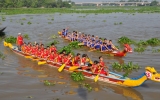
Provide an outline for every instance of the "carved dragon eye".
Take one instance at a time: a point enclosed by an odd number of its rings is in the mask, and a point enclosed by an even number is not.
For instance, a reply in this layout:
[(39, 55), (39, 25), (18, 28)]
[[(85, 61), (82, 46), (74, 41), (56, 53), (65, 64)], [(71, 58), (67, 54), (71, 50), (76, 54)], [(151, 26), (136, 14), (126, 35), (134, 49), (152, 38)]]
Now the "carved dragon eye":
[(153, 74), (156, 74), (156, 72), (153, 72)]

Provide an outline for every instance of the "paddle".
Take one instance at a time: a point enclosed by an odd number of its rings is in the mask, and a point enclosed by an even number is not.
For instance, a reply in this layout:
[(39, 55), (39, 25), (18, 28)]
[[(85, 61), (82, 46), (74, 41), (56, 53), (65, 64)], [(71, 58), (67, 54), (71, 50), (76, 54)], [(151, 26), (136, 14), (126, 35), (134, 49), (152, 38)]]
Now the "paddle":
[(94, 79), (95, 82), (97, 82), (100, 74), (103, 68), (102, 67), (100, 71)]
[(58, 71), (61, 72), (62, 71), (70, 59), (68, 59), (68, 61), (67, 61), (58, 68)]
[(45, 60), (40, 60), (39, 62), (38, 60), (38, 65), (42, 65), (47, 63), (47, 61)]

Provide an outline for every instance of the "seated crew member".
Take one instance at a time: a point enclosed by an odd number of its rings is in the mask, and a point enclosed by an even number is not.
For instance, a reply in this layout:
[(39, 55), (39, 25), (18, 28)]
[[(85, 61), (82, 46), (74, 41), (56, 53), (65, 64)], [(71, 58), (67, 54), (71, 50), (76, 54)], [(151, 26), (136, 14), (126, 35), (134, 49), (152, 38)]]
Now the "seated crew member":
[(113, 51), (112, 46), (113, 45), (109, 42), (108, 41), (107, 46), (109, 51)]
[[(100, 67), (101, 69), (102, 67), (101, 74), (108, 75), (108, 68), (105, 64), (103, 60), (103, 57), (101, 55), (99, 58)], [(107, 71), (104, 70), (104, 68), (107, 68)]]
[(51, 52), (48, 57), (48, 58), (50, 61), (54, 61), (55, 57), (55, 55), (54, 51), (51, 51)]
[(25, 42), (24, 43), (21, 47), (21, 50), (24, 54), (26, 51), (27, 46)]
[(92, 73), (97, 74), (98, 74), (99, 67), (98, 64), (99, 63), (96, 59), (92, 65), (91, 69)]
[(87, 65), (85, 64), (90, 61), (87, 61), (87, 55), (85, 54), (83, 54), (81, 60), (81, 65), (82, 67)]
[(80, 57), (80, 53), (76, 53), (78, 54), (72, 59), (72, 65), (75, 66), (79, 66), (80, 64), (79, 63), (81, 58)]
[(35, 55), (36, 51), (36, 46), (34, 44), (31, 49), (31, 55)]
[(57, 48), (55, 47), (54, 43), (52, 43), (50, 48), (50, 52), (54, 51), (52, 52), (56, 53), (57, 52)]
[(62, 51), (56, 58), (56, 62), (61, 63), (62, 63), (62, 59), (64, 55)]
[(46, 61), (48, 57), (48, 53), (46, 48), (44, 48), (44, 51), (42, 53), (41, 58), (45, 59)]
[(95, 41), (94, 39), (91, 43), (90, 47), (91, 49), (95, 49)]
[(70, 62), (71, 58), (72, 57), (68, 57), (67, 53), (66, 55), (65, 53), (62, 59), (62, 63), (63, 63), (70, 66), (71, 64), (71, 60)]
[(101, 46), (101, 52), (105, 52), (109, 50), (106, 49), (108, 49), (106, 45), (106, 43), (103, 43)]
[(101, 46), (100, 42), (98, 40), (96, 44), (95, 43), (95, 48), (96, 50), (100, 50)]
[(39, 47), (38, 50), (36, 52), (36, 57), (40, 58), (42, 54), (41, 49)]
[(37, 52), (39, 48), (39, 44), (37, 43), (36, 43), (36, 50)]
[(30, 54), (31, 50), (31, 46), (32, 47), (29, 41), (28, 44), (26, 47), (26, 53), (29, 54)]
[(48, 45), (47, 47), (46, 50), (47, 48), (47, 53), (50, 54), (50, 47)]
[(42, 53), (44, 50), (44, 44), (41, 44), (40, 48)]

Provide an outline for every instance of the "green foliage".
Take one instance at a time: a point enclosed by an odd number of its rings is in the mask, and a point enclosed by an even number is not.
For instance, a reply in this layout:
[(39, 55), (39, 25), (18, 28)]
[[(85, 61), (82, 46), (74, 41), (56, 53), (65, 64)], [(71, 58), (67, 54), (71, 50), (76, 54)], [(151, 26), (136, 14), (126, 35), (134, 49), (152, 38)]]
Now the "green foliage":
[(134, 41), (125, 36), (123, 36), (118, 39), (118, 43), (123, 44), (133, 44), (134, 42)]
[(83, 81), (84, 79), (84, 75), (80, 72), (73, 72), (71, 75), (71, 77), (73, 80), (78, 82), (79, 81)]
[(152, 38), (146, 41), (149, 45), (153, 46), (157, 46), (160, 45), (160, 40), (156, 38)]
[(10, 43), (16, 43), (17, 38), (12, 36), (5, 38), (5, 42)]
[(73, 42), (72, 42), (67, 46), (65, 46), (59, 50), (57, 51), (59, 52), (66, 51), (66, 53), (72, 53), (74, 56), (74, 51), (73, 53), (72, 49), (76, 49), (80, 47), (78, 44), (80, 42), (75, 41)]
[(135, 50), (133, 51), (140, 53), (144, 52), (145, 50), (145, 48), (143, 47), (138, 47), (133, 49)]
[(54, 7), (52, 8), (59, 7), (61, 8), (64, 7), (70, 8), (72, 6), (73, 2), (71, 1), (54, 0), (1, 0), (0, 3), (0, 8), (19, 8), (23, 7), (32, 8), (36, 8), (40, 7), (38, 8), (43, 7), (50, 8)]
[(86, 83), (79, 83), (80, 86), (82, 86), (88, 90), (89, 92), (93, 90), (92, 89), (91, 85), (90, 85)]
[(59, 44), (59, 41), (58, 40), (54, 40), (50, 42), (46, 45), (50, 46), (53, 42), (55, 44), (53, 45)]
[(148, 46), (148, 42), (144, 41), (145, 40), (141, 40), (137, 43), (135, 44), (139, 47), (144, 46)]
[(130, 73), (131, 71), (140, 69), (140, 66), (138, 64), (134, 64), (131, 62), (130, 62), (127, 64), (123, 63), (125, 64), (119, 64), (118, 62), (115, 62), (112, 64), (112, 68), (115, 70), (122, 71), (126, 73), (122, 76), (126, 76), (125, 77), (129, 75), (129, 71)]
[(28, 34), (24, 34), (23, 37), (27, 39), (29, 39), (29, 35)]
[(5, 57), (3, 53), (1, 51), (0, 53), (0, 57), (3, 61), (5, 58)]
[(155, 0), (151, 2), (150, 6), (157, 6), (159, 2)]
[(43, 83), (44, 81), (44, 85), (49, 86), (54, 86), (55, 85), (55, 81), (54, 83), (48, 80), (44, 80)]
[(32, 24), (30, 21), (26, 23), (29, 25)]

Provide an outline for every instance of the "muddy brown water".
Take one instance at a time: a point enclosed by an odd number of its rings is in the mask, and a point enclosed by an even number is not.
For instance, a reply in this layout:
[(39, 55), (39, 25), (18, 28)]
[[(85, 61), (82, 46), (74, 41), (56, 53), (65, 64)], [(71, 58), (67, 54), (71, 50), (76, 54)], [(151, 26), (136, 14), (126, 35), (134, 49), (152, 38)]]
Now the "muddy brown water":
[[(72, 81), (69, 73), (65, 72), (58, 73), (56, 68), (52, 68), (46, 65), (38, 66), (37, 62), (27, 59), (16, 54), (7, 48), (3, 48), (3, 44), (1, 41), (0, 46), (0, 50), (7, 56), (4, 60), (0, 60), (0, 100), (26, 100), (30, 99), (35, 100), (109, 100), (107, 99), (116, 100), (159, 100), (160, 96), (160, 83), (155, 82), (147, 80), (142, 86), (134, 88), (126, 88), (105, 83), (100, 82), (94, 83), (93, 80), (86, 79), (85, 82), (89, 84), (93, 87), (93, 91), (89, 92), (84, 88), (79, 86), (78, 83)], [(132, 39), (137, 40), (146, 40), (151, 38), (156, 37), (160, 38), (160, 14), (126, 14), (122, 13), (100, 14), (97, 15), (93, 14), (60, 14), (55, 14), (26, 15), (24, 14), (7, 16), (5, 21), (0, 20), (1, 26), (7, 26), (5, 31), (6, 35), (10, 35), (17, 36), (17, 33), (28, 34), (31, 40), (24, 40), (27, 41), (33, 41), (42, 42), (45, 44), (53, 40), (49, 37), (54, 34), (57, 35), (57, 31), (61, 30), (69, 25), (69, 31), (77, 30), (85, 33), (97, 35), (101, 37), (105, 37), (108, 39), (112, 39), (114, 44), (117, 44), (117, 39), (122, 36), (126, 36)], [(145, 66), (155, 66), (156, 70), (160, 72), (160, 53), (152, 53), (152, 47), (148, 47), (148, 50), (141, 54), (135, 52), (127, 54), (127, 56), (123, 58), (113, 57), (109, 57), (104, 54), (105, 61), (111, 69), (111, 63), (116, 62), (126, 63), (130, 61), (134, 63), (138, 63), (142, 68), (136, 72), (132, 72), (128, 77), (134, 77), (138, 76), (145, 71)], [(93, 60), (98, 59), (98, 57), (103, 54), (94, 52), (88, 52), (88, 49), (84, 48), (80, 48), (74, 52), (87, 53)], [(55, 86), (45, 86), (42, 81), (44, 80), (51, 80), (57, 83)], [(68, 42), (58, 37), (57, 40), (61, 41), (56, 47), (60, 48), (68, 44)], [(122, 25), (114, 25), (114, 23), (119, 23), (122, 22)], [(31, 22), (33, 24), (28, 25), (27, 22)], [(25, 18), (27, 20), (20, 20)], [(23, 25), (20, 24), (23, 23)]]

